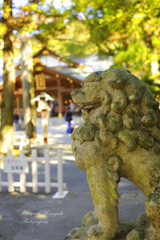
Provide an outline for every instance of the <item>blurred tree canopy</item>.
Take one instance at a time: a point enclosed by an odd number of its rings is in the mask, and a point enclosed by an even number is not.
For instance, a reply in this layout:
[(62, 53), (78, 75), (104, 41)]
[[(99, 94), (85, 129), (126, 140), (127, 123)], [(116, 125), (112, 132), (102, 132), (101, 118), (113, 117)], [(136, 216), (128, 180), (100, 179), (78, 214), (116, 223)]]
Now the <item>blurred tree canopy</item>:
[[(64, 20), (66, 16), (57, 9), (53, 6), (53, 1), (38, 0), (32, 1), (34, 0), (28, 0), (28, 4), (24, 5), (20, 1), (12, 0), (12, 6), (10, 6), (4, 1), (3, 5), (0, 12), (0, 39), (4, 39), (3, 38), (6, 32), (7, 28), (5, 21), (5, 11), (13, 11), (12, 17), (10, 17), (10, 26), (14, 34), (15, 40), (15, 49), (20, 48), (16, 46), (20, 43), (20, 33), (25, 32), (30, 33), (33, 40), (33, 46), (36, 46), (35, 52), (39, 48), (47, 44), (51, 36), (53, 38), (65, 31), (65, 25)], [(49, 2), (48, 4), (45, 2)]]
[[(93, 53), (96, 53), (100, 56), (113, 56), (114, 60), (114, 67), (126, 68), (130, 70), (144, 81), (151, 88), (153, 93), (158, 96), (160, 94), (159, 85), (159, 72), (158, 70), (160, 62), (160, 7), (159, 0), (123, 0), (93, 0), (89, 1), (83, 0), (72, 0), (70, 8), (65, 8), (63, 4), (66, 0), (61, 0), (62, 6), (58, 11), (53, 4), (56, 0), (44, 1), (46, 0), (30, 0), (27, 5), (18, 7), (12, 18), (12, 23), (14, 32), (16, 39), (15, 43), (19, 41), (19, 32), (23, 30), (31, 34), (32, 39), (33, 53), (44, 45), (66, 56), (79, 57), (88, 56)], [(2, 17), (0, 28), (0, 35), (1, 37), (7, 29)], [(17, 6), (13, 3), (13, 10)], [(3, 9), (7, 6), (4, 3)]]
[(68, 10), (70, 24), (68, 28), (70, 31), (70, 41), (64, 46), (69, 51), (72, 47), (72, 55), (78, 55), (87, 54), (95, 52), (101, 56), (113, 56), (114, 60), (114, 64), (112, 67), (126, 68), (130, 70), (144, 81), (151, 89), (154, 94), (158, 96), (160, 93), (159, 85), (160, 81), (159, 79), (160, 47), (160, 42), (159, 38), (160, 34), (160, 5), (158, 0), (153, 1), (149, 0), (123, 0), (125, 1), (117, 0), (93, 0), (88, 3), (86, 0), (72, 0), (73, 4), (70, 10)]
[[(53, 5), (49, 6), (42, 0), (33, 1), (28, 1), (28, 5), (22, 6), (20, 5), (16, 6), (17, 2), (13, 0), (4, 0), (2, 8), (0, 10), (0, 38), (4, 41), (3, 52), (3, 61), (4, 65), (3, 70), (3, 87), (1, 109), (1, 152), (6, 153), (8, 150), (13, 148), (13, 106), (14, 94), (13, 96), (15, 80), (14, 61), (14, 50), (17, 43), (18, 43), (20, 48), (22, 38), (20, 38), (28, 33), (29, 38), (26, 38), (26, 43), (30, 41), (30, 37), (37, 40), (45, 45), (47, 42), (48, 35), (54, 36), (61, 32), (65, 29), (64, 18), (64, 14), (61, 14), (60, 11), (54, 8)], [(28, 66), (29, 59), (26, 59), (26, 63), (22, 62), (25, 67), (24, 71), (28, 71), (27, 78), (23, 78), (31, 89), (34, 85), (32, 84), (33, 76), (31, 76), (33, 68)], [(31, 100), (34, 91), (26, 87), (24, 92), (27, 97), (28, 98), (24, 98), (27, 104), (26, 109), (32, 108)], [(30, 121), (28, 127), (28, 134), (30, 138), (32, 135), (32, 129), (34, 132), (35, 126), (32, 122), (32, 116), (30, 116)], [(29, 112), (34, 114), (32, 109)], [(25, 41), (23, 41), (23, 46), (25, 45)], [(30, 54), (30, 55), (32, 59), (32, 54)]]
[[(93, 0), (89, 1), (83, 0), (72, 0), (70, 8), (65, 8), (64, 2), (67, 0), (61, 0), (62, 5), (60, 9), (56, 9), (54, 3), (58, 0), (29, 0), (25, 6), (23, 2), (14, 0), (5, 0), (0, 10), (0, 38), (4, 43), (3, 51), (4, 65), (4, 85), (2, 103), (2, 121), (1, 135), (12, 131), (13, 121), (13, 95), (15, 76), (13, 58), (17, 48), (20, 49), (21, 41), (21, 34), (28, 33), (31, 39), (32, 43), (33, 52), (38, 51), (42, 46), (46, 46), (56, 51), (64, 56), (80, 57), (88, 56), (93, 53), (97, 53), (100, 57), (103, 56), (107, 57), (112, 56), (114, 60), (112, 67), (126, 68), (143, 80), (150, 88), (155, 96), (160, 100), (160, 42), (159, 38), (160, 34), (160, 7), (159, 0), (113, 0)], [(6, 140), (13, 137), (6, 135)], [(6, 130), (2, 131), (5, 126), (9, 126)], [(10, 116), (6, 115), (10, 112)], [(18, 49), (18, 54), (21, 52)]]

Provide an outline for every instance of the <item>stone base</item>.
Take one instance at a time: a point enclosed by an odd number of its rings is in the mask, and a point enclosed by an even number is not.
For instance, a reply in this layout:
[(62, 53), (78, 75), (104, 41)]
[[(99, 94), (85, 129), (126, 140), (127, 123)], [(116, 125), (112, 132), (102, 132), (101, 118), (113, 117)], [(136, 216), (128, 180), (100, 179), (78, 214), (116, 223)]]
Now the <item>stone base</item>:
[(59, 194), (59, 192), (55, 192), (57, 193), (51, 198), (58, 199), (62, 199), (66, 197), (66, 195), (70, 192), (68, 191), (63, 191), (62, 194)]
[(136, 222), (126, 222), (120, 221), (119, 226), (119, 228), (114, 239), (105, 239), (100, 235), (101, 233), (96, 232), (94, 236), (94, 233), (91, 238), (87, 236), (89, 235), (86, 232), (91, 231), (91, 227), (97, 225), (98, 221), (97, 217), (95, 216), (93, 212), (88, 212), (83, 219), (82, 223), (82, 227), (72, 229), (68, 235), (66, 236), (64, 240), (160, 240), (160, 236), (158, 232), (155, 231), (152, 226), (149, 222), (145, 213), (141, 214), (137, 219)]

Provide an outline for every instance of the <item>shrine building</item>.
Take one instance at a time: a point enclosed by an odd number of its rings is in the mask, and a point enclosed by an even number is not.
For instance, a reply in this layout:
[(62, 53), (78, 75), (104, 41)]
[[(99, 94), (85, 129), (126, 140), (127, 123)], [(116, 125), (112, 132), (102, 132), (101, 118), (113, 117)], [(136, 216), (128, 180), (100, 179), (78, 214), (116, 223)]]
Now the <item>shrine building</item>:
[[(69, 60), (64, 59), (53, 51), (46, 48), (43, 48), (37, 53), (33, 55), (34, 71), (33, 76), (34, 74), (34, 82), (35, 96), (39, 95), (41, 92), (45, 92), (55, 99), (54, 106), (55, 104), (55, 112), (60, 118), (67, 107), (72, 101), (70, 95), (71, 91), (81, 87), (81, 83), (84, 79), (80, 73), (82, 68), (83, 68), (82, 64)], [(20, 115), (23, 114), (23, 100), (22, 95), (23, 95), (21, 75), (22, 73), (22, 69), (21, 64), (16, 66), (16, 77), (14, 95), (14, 112)], [(2, 84), (0, 87), (0, 102), (1, 98), (3, 86)]]

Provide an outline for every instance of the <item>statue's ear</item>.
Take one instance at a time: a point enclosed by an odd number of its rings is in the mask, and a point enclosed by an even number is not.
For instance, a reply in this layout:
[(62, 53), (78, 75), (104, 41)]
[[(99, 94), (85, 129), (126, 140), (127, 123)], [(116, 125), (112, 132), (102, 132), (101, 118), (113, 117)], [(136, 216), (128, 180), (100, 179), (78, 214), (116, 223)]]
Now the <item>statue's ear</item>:
[(130, 76), (130, 72), (123, 69), (118, 69), (118, 68), (116, 69), (109, 69), (103, 72), (102, 74), (102, 78), (104, 82), (104, 84), (109, 84), (112, 88), (123, 89), (125, 86), (127, 82), (128, 77)]
[(106, 91), (105, 90), (101, 90), (100, 92), (100, 96), (102, 100), (102, 103), (108, 105), (110, 105), (112, 99), (110, 94)]
[(125, 87), (127, 80), (126, 78), (122, 77), (115, 80), (112, 80), (112, 79), (108, 81), (108, 85), (109, 83), (113, 88), (122, 89)]

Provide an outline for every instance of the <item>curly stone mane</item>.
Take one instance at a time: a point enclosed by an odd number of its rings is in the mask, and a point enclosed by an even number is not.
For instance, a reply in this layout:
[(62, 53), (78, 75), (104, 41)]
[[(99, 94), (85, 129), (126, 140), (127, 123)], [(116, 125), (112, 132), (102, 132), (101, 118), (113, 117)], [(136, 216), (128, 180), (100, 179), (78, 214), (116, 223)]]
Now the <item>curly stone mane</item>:
[[(99, 117), (95, 111), (93, 118), (89, 120), (91, 124), (100, 125), (100, 131), (98, 136), (95, 136), (95, 141), (102, 146), (106, 146), (112, 142), (112, 147), (117, 149), (119, 142), (124, 143), (124, 146), (128, 152), (134, 151), (138, 145), (148, 150), (154, 147), (156, 154), (160, 153), (160, 115), (159, 104), (153, 96), (149, 88), (141, 81), (127, 70), (112, 69), (102, 72), (96, 72), (88, 76), (84, 81), (83, 86), (89, 83), (98, 83), (102, 85), (102, 87), (95, 85), (96, 95), (100, 89), (99, 97), (102, 98), (100, 102), (103, 106), (103, 109), (97, 109)], [(80, 142), (93, 140), (93, 131), (90, 127), (84, 129), (89, 133), (85, 132), (86, 138), (80, 135)], [(85, 116), (89, 108), (83, 108), (85, 101), (78, 104), (82, 107), (83, 117), (86, 121), (89, 116)], [(94, 94), (94, 87), (92, 90), (92, 94)], [(95, 103), (92, 100), (90, 105)], [(94, 101), (98, 100), (94, 96)], [(87, 103), (88, 105), (89, 100), (88, 98)], [(74, 140), (74, 133), (73, 138)]]
[[(72, 98), (74, 102), (82, 108), (82, 117), (84, 121), (72, 134), (73, 143), (72, 148), (76, 159), (76, 163), (78, 167), (86, 171), (89, 185), (91, 190), (95, 207), (95, 213), (99, 220), (98, 228), (93, 229), (97, 232), (103, 230), (103, 237), (92, 237), (92, 231), (87, 232), (88, 239), (92, 239), (109, 240), (114, 238), (118, 225), (118, 213), (117, 215), (118, 195), (117, 188), (120, 177), (125, 177), (137, 185), (144, 193), (146, 197), (150, 194), (160, 194), (160, 191), (156, 190), (160, 187), (160, 116), (159, 103), (156, 101), (148, 87), (139, 79), (127, 70), (115, 68), (100, 72), (96, 72), (89, 75), (82, 84), (82, 88), (72, 92)], [(146, 207), (147, 214), (149, 214), (150, 207)], [(160, 234), (160, 226), (156, 227)], [(110, 204), (110, 210), (106, 207)], [(113, 221), (113, 214), (116, 216)], [(103, 213), (99, 210), (103, 208)], [(156, 211), (160, 212), (160, 208)], [(160, 221), (160, 216), (157, 221)], [(112, 228), (114, 224), (114, 231)], [(158, 193), (153, 192), (158, 191)], [(99, 197), (100, 193), (101, 199)]]

